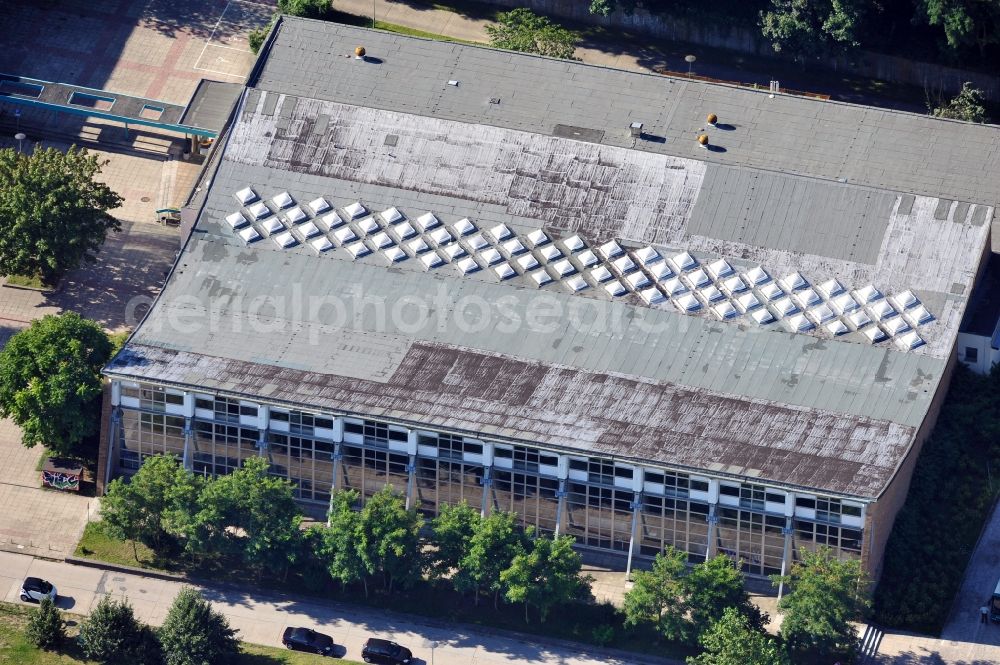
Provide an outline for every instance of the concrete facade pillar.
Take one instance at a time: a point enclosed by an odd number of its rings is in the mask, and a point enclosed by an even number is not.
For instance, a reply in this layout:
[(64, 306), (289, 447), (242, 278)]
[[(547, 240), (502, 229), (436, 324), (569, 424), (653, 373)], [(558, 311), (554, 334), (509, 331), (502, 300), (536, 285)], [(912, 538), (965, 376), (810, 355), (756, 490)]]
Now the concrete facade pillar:
[(492, 506), (492, 498), (491, 494), (492, 480), (492, 469), (494, 457), (494, 448), (492, 443), (483, 442), (483, 462), (484, 466), (483, 485), (483, 496), (481, 506), (481, 516), (485, 517), (491, 512)]
[(407, 469), (408, 474), (405, 506), (407, 511), (414, 507), (415, 495), (415, 479), (418, 448), (418, 435), (416, 430), (408, 429), (407, 450), (409, 458)]
[[(783, 546), (783, 552), (781, 570), (781, 576), (786, 575), (792, 565), (794, 524), (793, 525), (796, 499), (794, 493), (790, 492), (786, 496), (785, 507), (784, 511), (785, 517), (785, 526), (782, 531), (784, 539)], [(780, 582), (778, 590), (778, 600), (782, 599), (784, 582)]]
[(103, 488), (110, 482), (119, 457), (119, 443), (121, 435), (121, 382), (116, 380), (111, 382), (111, 404), (107, 437), (107, 447)]
[(557, 512), (554, 530), (554, 535), (559, 537), (566, 515), (566, 499), (568, 491), (569, 457), (561, 454), (558, 459), (558, 471), (559, 487), (557, 491)]
[(342, 428), (341, 431), (341, 440), (335, 441), (334, 448), (332, 455), (332, 476), (330, 492), (330, 499), (328, 507), (328, 515), (327, 526), (330, 527), (329, 513), (333, 508), (334, 497), (338, 490), (338, 484), (341, 462), (343, 457), (342, 446)]
[(642, 494), (644, 487), (644, 470), (640, 467), (633, 467), (633, 500), (631, 505), (632, 511), (632, 519), (628, 552), (625, 576), (627, 581), (631, 579), (631, 574), (633, 558), (637, 551), (639, 542), (638, 533), (642, 503)]
[(267, 435), (269, 427), (269, 423), (270, 411), (268, 405), (258, 405), (258, 413), (257, 417), (258, 425), (258, 431), (257, 452), (259, 456), (264, 456), (268, 448)]
[(719, 498), (720, 484), (718, 480), (709, 479), (709, 505), (708, 528), (708, 541), (707, 558), (714, 558), (718, 553), (718, 543), (717, 528), (718, 520), (717, 509)]
[(182, 458), (182, 464), (183, 468), (190, 471), (193, 470), (194, 425), (195, 407), (195, 394), (190, 392), (185, 391), (183, 397), (183, 409), (185, 422), (184, 427), (184, 448)]

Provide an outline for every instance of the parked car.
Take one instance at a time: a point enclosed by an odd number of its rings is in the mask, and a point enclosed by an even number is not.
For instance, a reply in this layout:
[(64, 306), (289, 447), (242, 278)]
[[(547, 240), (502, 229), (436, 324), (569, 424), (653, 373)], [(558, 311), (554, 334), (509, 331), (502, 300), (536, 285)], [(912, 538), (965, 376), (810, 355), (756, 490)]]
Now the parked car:
[(395, 643), (387, 640), (373, 638), (369, 638), (366, 642), (363, 648), (362, 655), (363, 660), (367, 663), (380, 663), (390, 665), (406, 665), (410, 663), (412, 658), (412, 654), (410, 650)]
[(329, 636), (304, 627), (287, 627), (283, 633), (282, 642), (287, 649), (311, 652), (328, 656), (333, 656), (334, 640)]
[(20, 592), (20, 597), (23, 602), (32, 601), (39, 602), (44, 598), (48, 598), (55, 602), (57, 595), (56, 588), (49, 582), (39, 578), (33, 577), (28, 577), (23, 580)]

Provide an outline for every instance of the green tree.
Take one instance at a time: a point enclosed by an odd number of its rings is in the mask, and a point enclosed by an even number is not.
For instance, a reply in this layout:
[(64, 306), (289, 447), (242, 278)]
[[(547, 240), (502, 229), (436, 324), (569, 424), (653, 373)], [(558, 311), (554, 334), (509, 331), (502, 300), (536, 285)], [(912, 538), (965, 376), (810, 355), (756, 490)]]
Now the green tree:
[(524, 602), (526, 624), (528, 621), (528, 609), (530, 605), (538, 608), (541, 622), (545, 623), (551, 608), (578, 598), (589, 585), (580, 575), (582, 564), (580, 555), (572, 549), (575, 538), (563, 535), (555, 538), (539, 537), (532, 542), (528, 551), (516, 555), (508, 568), (500, 573), (500, 581), (506, 588), (506, 598), (511, 602)]
[(93, 261), (109, 231), (120, 231), (120, 223), (107, 212), (120, 206), (123, 199), (106, 185), (94, 179), (109, 161), (101, 161), (85, 149), (73, 146), (64, 153), (56, 149), (38, 147), (29, 155), (23, 155), (12, 149), (0, 149), (0, 274), (11, 275), (39, 276), (47, 283), (53, 283), (85, 261)]
[(664, 552), (656, 555), (650, 571), (634, 571), (633, 576), (633, 587), (624, 595), (624, 604), (625, 624), (631, 626), (647, 623), (652, 624), (656, 630), (670, 640), (676, 641), (688, 639), (689, 635), (687, 616), (689, 609), (685, 601), (685, 588), (684, 579), (687, 574), (687, 553), (669, 546)]
[(52, 650), (61, 645), (65, 638), (65, 623), (59, 610), (51, 599), (46, 597), (41, 600), (38, 608), (32, 611), (27, 624), (26, 635), (29, 641), (37, 647), (46, 650)]
[(790, 661), (776, 640), (752, 625), (750, 620), (736, 608), (731, 607), (724, 610), (722, 616), (701, 635), (700, 642), (704, 650), (700, 655), (686, 658), (689, 665), (790, 665)]
[(337, 492), (334, 496), (328, 518), (328, 526), (320, 528), (321, 538), (318, 554), (331, 578), (345, 586), (361, 581), (364, 583), (365, 595), (368, 596), (368, 591), (365, 562), (358, 547), (361, 537), (361, 514), (352, 508), (358, 502), (359, 494), (353, 490)]
[(779, 607), (784, 613), (781, 634), (785, 642), (792, 651), (801, 655), (803, 660), (830, 659), (836, 656), (851, 657), (857, 642), (857, 634), (852, 622), (864, 617), (870, 605), (867, 593), (868, 581), (858, 559), (839, 561), (830, 548), (824, 547), (817, 551), (804, 553), (800, 562), (795, 563), (787, 577), (772, 577), (776, 586), (780, 581), (790, 586), (791, 592), (782, 598)]
[(134, 557), (138, 560), (136, 541), (141, 542), (161, 554), (169, 544), (176, 544), (176, 537), (184, 533), (197, 510), (197, 498), (202, 486), (201, 478), (184, 468), (174, 456), (156, 455), (147, 458), (129, 481), (119, 477), (110, 483), (101, 504), (101, 516), (106, 533), (117, 540), (132, 540)]
[(952, 54), (964, 47), (976, 47), (981, 57), (988, 46), (1000, 43), (1000, 0), (918, 0), (918, 17), (928, 24), (942, 29), (948, 47)]
[[(61, 315), (49, 315), (33, 322), (29, 328), (13, 336), (0, 352), (0, 417), (11, 417), (22, 430), (22, 443), (29, 448), (40, 443), (58, 455), (72, 454), (81, 442), (98, 433), (102, 384), (99, 371), (110, 358), (112, 347), (108, 337), (98, 325), (71, 312)], [(0, 235), (4, 232), (0, 220)]]
[(332, 0), (278, 0), (278, 9), (282, 13), (300, 17), (318, 19), (328, 19), (332, 13)]
[(500, 13), (497, 18), (497, 23), (485, 26), (492, 47), (566, 59), (575, 59), (574, 54), (578, 37), (576, 33), (551, 22), (547, 17), (537, 15), (529, 9), (519, 8), (506, 12)]
[(959, 94), (950, 101), (932, 109), (932, 115), (936, 117), (953, 119), (979, 123), (984, 123), (987, 119), (983, 92), (969, 82), (965, 82)]
[(760, 13), (760, 25), (763, 36), (771, 40), (773, 49), (777, 52), (786, 52), (797, 57), (812, 56), (837, 48), (855, 47), (859, 45), (857, 37), (861, 27), (865, 5), (861, 0), (771, 0), (771, 8)]
[(732, 608), (742, 615), (748, 621), (748, 625), (755, 630), (762, 629), (767, 622), (766, 618), (751, 601), (744, 585), (745, 581), (738, 562), (723, 554), (719, 555), (693, 567), (683, 579), (683, 588), (693, 637), (699, 638), (709, 629), (712, 624), (721, 619), (727, 608)]
[(275, 13), (268, 24), (262, 27), (249, 30), (247, 34), (248, 45), (254, 55), (258, 54), (264, 43), (270, 31), (273, 27), (280, 15), (279, 13)]
[(423, 521), (415, 509), (406, 510), (404, 498), (388, 484), (369, 499), (362, 508), (358, 546), (366, 570), (369, 575), (382, 575), (384, 588), (391, 592), (394, 585), (409, 586), (420, 578), (420, 549), (419, 532)]
[(589, 12), (592, 14), (606, 17), (611, 15), (617, 8), (617, 4), (616, 0), (591, 0), (589, 7)]
[(241, 651), (236, 629), (232, 629), (224, 616), (213, 609), (197, 590), (185, 586), (176, 596), (159, 631), (165, 665), (226, 665), (236, 662)]
[(133, 665), (138, 662), (136, 650), (144, 641), (144, 626), (136, 619), (133, 609), (127, 600), (114, 600), (109, 596), (103, 596), (88, 617), (81, 623), (79, 639), (84, 655), (104, 665)]
[(238, 556), (259, 575), (264, 573), (285, 574), (299, 552), (301, 513), (294, 499), (293, 485), (289, 481), (268, 475), (269, 464), (265, 458), (251, 457), (244, 461), (243, 466), (234, 472), (206, 483), (198, 499), (199, 510), (194, 519), (194, 539), (200, 552), (219, 552), (225, 555)]
[(473, 508), (464, 501), (458, 504), (442, 504), (439, 514), (431, 521), (433, 540), (436, 550), (431, 559), (431, 566), (434, 573), (441, 578), (458, 569), (463, 558), (467, 552), (476, 527), (482, 520), (479, 510)]
[(460, 592), (472, 591), (477, 605), (481, 591), (493, 592), (494, 598), (494, 607), (497, 607), (502, 584), (500, 577), (502, 571), (508, 569), (516, 556), (525, 552), (528, 539), (519, 525), (516, 513), (506, 512), (493, 512), (476, 524), (467, 550), (453, 579), (454, 586)]

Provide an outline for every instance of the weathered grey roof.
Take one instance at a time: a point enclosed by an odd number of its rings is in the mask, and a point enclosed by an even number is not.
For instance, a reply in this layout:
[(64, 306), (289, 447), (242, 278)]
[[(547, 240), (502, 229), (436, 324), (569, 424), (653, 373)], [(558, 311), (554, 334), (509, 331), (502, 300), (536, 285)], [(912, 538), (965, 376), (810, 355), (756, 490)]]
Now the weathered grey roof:
[(881, 420), (850, 418), (831, 412), (735, 398), (622, 376), (601, 374), (432, 344), (411, 344), (392, 373), (375, 381), (213, 357), (131, 343), (112, 363), (109, 371), (179, 386), (193, 385), (282, 402), (363, 414), (492, 438), (525, 440), (557, 448), (747, 477), (772, 479), (786, 486), (823, 489), (852, 496), (868, 497), (884, 485), (911, 441), (913, 428)]
[(234, 104), (242, 91), (242, 86), (236, 83), (215, 81), (202, 78), (185, 108), (180, 123), (220, 131), (225, 124)]
[[(527, 131), (549, 135), (560, 125), (589, 128), (588, 139), (601, 143), (725, 164), (754, 167), (994, 206), (1000, 199), (1000, 133), (997, 127), (941, 120), (911, 113), (783, 95), (770, 98), (767, 92), (613, 69), (579, 63), (430, 40), (348, 26), (286, 17), (254, 87), (291, 95)], [(712, 141), (725, 151), (708, 152), (695, 145), (695, 135), (706, 129), (706, 114), (716, 113), (725, 129), (707, 129)], [(644, 131), (663, 140), (633, 140), (627, 128), (634, 121), (644, 122)], [(356, 60), (351, 55), (360, 44), (376, 62)]]
[[(419, 423), (502, 438), (741, 475), (850, 495), (875, 498), (884, 490), (922, 423), (945, 370), (988, 234), (998, 185), (983, 172), (996, 163), (997, 131), (859, 107), (786, 98), (488, 50), (415, 40), (325, 23), (284, 19), (258, 81), (241, 102), (196, 226), (159, 300), (108, 373)], [(927, 345), (910, 352), (866, 342), (860, 335), (793, 334), (747, 322), (683, 314), (669, 302), (647, 307), (635, 296), (615, 300), (596, 287), (575, 295), (558, 282), (540, 289), (525, 275), (502, 281), (487, 270), (463, 277), (453, 266), (426, 272), (414, 258), (391, 264), (377, 253), (356, 261), (341, 247), (319, 255), (303, 243), (284, 250), (268, 239), (246, 247), (223, 220), (239, 208), (232, 194), (248, 185), (267, 200), (286, 189), (301, 204), (321, 195), (337, 209), (360, 199), (372, 212), (395, 206), (410, 220), (429, 210), (447, 225), (468, 216), (482, 229), (504, 222), (518, 235), (541, 228), (557, 239), (578, 232), (590, 246), (615, 237), (628, 249), (651, 243), (664, 253), (685, 250), (701, 261), (724, 257), (740, 270), (762, 263), (775, 277), (798, 270), (815, 284), (834, 276), (850, 289), (873, 283), (886, 294), (910, 289), (937, 319), (919, 330)], [(900, 161), (903, 150), (924, 161), (940, 133), (967, 145), (966, 155), (932, 177), (923, 162)], [(702, 103), (735, 127), (711, 131), (727, 152), (704, 152), (681, 129), (707, 112)], [(781, 125), (807, 150), (766, 151), (761, 137), (777, 131)], [(667, 138), (663, 143), (627, 139), (627, 126), (634, 118)], [(886, 127), (924, 134), (903, 146)], [(380, 64), (348, 57), (360, 42)], [(898, 168), (877, 170), (874, 165), (894, 153)], [(843, 131), (853, 121), (866, 125), (849, 138)], [(558, 124), (593, 129), (578, 137)], [(886, 147), (874, 157), (861, 143)]]

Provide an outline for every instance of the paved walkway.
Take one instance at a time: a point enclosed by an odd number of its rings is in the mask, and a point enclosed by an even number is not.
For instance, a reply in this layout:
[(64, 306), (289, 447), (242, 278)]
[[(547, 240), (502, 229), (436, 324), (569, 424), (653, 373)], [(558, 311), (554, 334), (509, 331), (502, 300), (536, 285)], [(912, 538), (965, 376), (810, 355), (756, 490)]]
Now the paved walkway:
[[(631, 656), (621, 659), (594, 649), (482, 631), (461, 626), (442, 626), (412, 618), (358, 606), (350, 606), (241, 588), (214, 586), (201, 589), (216, 608), (225, 614), (245, 641), (278, 647), (284, 628), (291, 625), (308, 626), (329, 634), (346, 649), (346, 657), (359, 660), (362, 643), (370, 636), (389, 638), (409, 647), (417, 658), (435, 665), (504, 665), (516, 663), (579, 665), (658, 663), (666, 665), (669, 661)], [(101, 595), (126, 596), (135, 608), (138, 617), (155, 625), (160, 624), (182, 583), (43, 560), (14, 554), (0, 553), (0, 587), (7, 602), (18, 602), (19, 582), (27, 575), (42, 577), (55, 585), (60, 595), (59, 607), (80, 614), (88, 614)]]
[(96, 499), (79, 496), (73, 493), (41, 489), (40, 474), (35, 468), (43, 452), (39, 447), (29, 449), (22, 446), (20, 429), (10, 420), (0, 420), (0, 468), (4, 469), (0, 486), (0, 550), (19, 552), (50, 558), (64, 558), (72, 553), (81, 535), (91, 510), (96, 508)]

